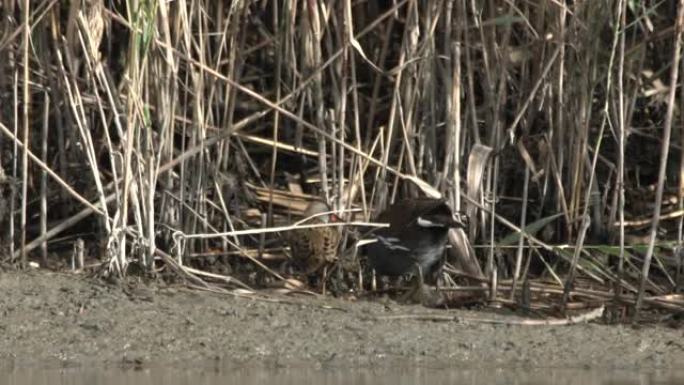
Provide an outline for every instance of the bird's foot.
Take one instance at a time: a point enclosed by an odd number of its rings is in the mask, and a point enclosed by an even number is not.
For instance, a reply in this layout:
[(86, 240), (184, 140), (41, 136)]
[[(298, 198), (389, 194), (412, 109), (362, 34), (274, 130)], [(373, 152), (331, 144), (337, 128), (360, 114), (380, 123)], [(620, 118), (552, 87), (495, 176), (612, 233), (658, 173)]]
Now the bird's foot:
[(444, 299), (441, 293), (437, 290), (433, 290), (424, 283), (423, 279), (419, 278), (421, 276), (414, 276), (410, 289), (399, 298), (397, 302), (404, 303), (419, 303), (427, 307), (441, 307), (444, 303)]

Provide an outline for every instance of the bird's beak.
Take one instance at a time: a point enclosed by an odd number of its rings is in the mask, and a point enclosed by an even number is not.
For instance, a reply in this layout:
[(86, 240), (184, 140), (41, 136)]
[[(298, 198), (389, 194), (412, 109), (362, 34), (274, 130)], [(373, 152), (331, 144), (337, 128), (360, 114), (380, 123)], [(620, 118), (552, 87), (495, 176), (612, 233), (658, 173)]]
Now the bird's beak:
[(438, 223), (434, 222), (422, 217), (418, 217), (416, 222), (418, 226), (426, 228), (431, 227), (435, 227), (442, 228), (447, 227), (447, 225), (443, 223)]
[(469, 219), (467, 215), (465, 213), (461, 212), (458, 212), (454, 213), (454, 221), (461, 227), (465, 229), (469, 226)]

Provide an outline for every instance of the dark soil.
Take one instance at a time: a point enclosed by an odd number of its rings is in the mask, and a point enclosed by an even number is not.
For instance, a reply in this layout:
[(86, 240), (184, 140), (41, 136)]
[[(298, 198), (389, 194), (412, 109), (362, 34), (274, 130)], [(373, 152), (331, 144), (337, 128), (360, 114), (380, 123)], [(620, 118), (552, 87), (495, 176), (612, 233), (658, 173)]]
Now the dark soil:
[(0, 273), (0, 367), (37, 366), (139, 366), (216, 364), (229, 365), (367, 367), (398, 364), (437, 367), (509, 367), (514, 366), (572, 368), (678, 368), (684, 361), (684, 329), (662, 325), (643, 326), (587, 324), (563, 326), (529, 326), (472, 322), (440, 322), (411, 319), (387, 319), (391, 315), (414, 314), (440, 314), (475, 319), (514, 319), (487, 311), (455, 310), (432, 310), (417, 306), (399, 305), (390, 301), (343, 301), (330, 298), (291, 297), (245, 298), (169, 286), (140, 287), (124, 290), (120, 286), (81, 276), (41, 271)]

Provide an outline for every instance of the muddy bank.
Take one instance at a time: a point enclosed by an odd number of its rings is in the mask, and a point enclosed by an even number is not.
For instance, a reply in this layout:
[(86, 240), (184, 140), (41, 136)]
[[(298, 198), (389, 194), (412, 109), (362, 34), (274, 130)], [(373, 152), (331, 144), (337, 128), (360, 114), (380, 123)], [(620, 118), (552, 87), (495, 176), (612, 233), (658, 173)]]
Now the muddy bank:
[(188, 365), (230, 365), (366, 367), (372, 366), (413, 365), (436, 367), (461, 366), (467, 367), (504, 366), (583, 368), (676, 368), (684, 361), (684, 329), (658, 325), (638, 327), (591, 324), (567, 326), (538, 326), (424, 321), (387, 316), (421, 313), (448, 314), (461, 317), (493, 318), (499, 316), (485, 311), (453, 310), (429, 310), (422, 307), (363, 301), (351, 303), (332, 299), (286, 298), (280, 303), (189, 290), (173, 286), (143, 287), (125, 292), (119, 287), (84, 277), (42, 271), (0, 273), (0, 367), (35, 366), (121, 365), (125, 366)]

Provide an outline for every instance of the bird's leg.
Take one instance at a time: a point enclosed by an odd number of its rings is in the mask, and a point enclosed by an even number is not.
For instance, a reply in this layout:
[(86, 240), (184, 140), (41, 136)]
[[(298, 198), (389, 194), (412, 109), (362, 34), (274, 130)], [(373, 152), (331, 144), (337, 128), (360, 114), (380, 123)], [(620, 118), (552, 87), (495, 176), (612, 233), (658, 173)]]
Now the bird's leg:
[(418, 264), (416, 264), (417, 276), (417, 285), (416, 289), (417, 293), (417, 300), (422, 304), (424, 304), (427, 298), (425, 285), (423, 273), (421, 266)]
[(328, 278), (328, 264), (323, 261), (315, 261), (315, 265), (309, 267), (306, 272), (306, 276), (308, 277), (309, 283), (316, 291), (320, 290), (321, 294), (326, 295), (326, 286)]
[(424, 291), (424, 282), (421, 265), (417, 264), (415, 265), (416, 273), (412, 279), (411, 287), (408, 292), (400, 297), (400, 302), (407, 302), (410, 300), (414, 300), (417, 302), (423, 303), (426, 297)]
[(437, 297), (442, 298), (443, 298), (442, 290), (442, 286), (440, 283), (444, 277), (443, 263), (438, 269), (436, 274), (435, 285), (435, 293)]
[(322, 289), (322, 295), (325, 295), (326, 293), (326, 286), (327, 280), (328, 266), (326, 263), (323, 267), (322, 278), (322, 286), (321, 291)]

